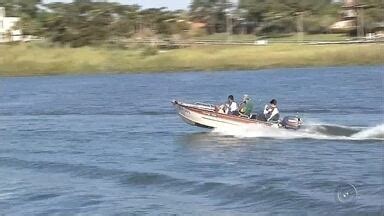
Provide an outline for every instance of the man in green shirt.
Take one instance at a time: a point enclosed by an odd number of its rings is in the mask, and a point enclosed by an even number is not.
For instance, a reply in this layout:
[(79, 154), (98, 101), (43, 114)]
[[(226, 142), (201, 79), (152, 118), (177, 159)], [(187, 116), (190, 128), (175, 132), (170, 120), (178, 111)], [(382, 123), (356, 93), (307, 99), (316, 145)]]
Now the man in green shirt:
[(243, 101), (240, 105), (239, 111), (240, 115), (241, 116), (246, 117), (250, 117), (251, 114), (253, 110), (253, 104), (250, 97), (248, 95), (244, 95), (243, 100)]

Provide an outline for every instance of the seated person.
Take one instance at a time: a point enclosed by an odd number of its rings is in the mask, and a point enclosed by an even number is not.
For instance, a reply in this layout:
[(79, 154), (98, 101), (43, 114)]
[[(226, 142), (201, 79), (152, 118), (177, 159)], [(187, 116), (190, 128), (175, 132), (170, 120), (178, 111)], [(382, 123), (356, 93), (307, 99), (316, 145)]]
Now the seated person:
[(264, 112), (263, 111), (265, 119), (268, 122), (275, 122), (279, 120), (280, 114), (279, 116), (279, 111), (277, 107), (277, 100), (273, 99), (272, 99), (269, 104), (265, 105)]
[(238, 113), (238, 106), (236, 102), (234, 101), (234, 97), (233, 95), (229, 95), (228, 97), (228, 101), (224, 104), (220, 106), (219, 107), (219, 113), (222, 113), (230, 115), (237, 115)]
[(228, 101), (226, 105), (227, 105), (227, 114), (232, 115), (237, 115), (238, 113), (238, 104), (235, 102), (234, 97), (233, 95), (229, 95), (228, 97)]
[(243, 100), (244, 101), (240, 104), (239, 111), (240, 116), (246, 117), (250, 117), (251, 114), (253, 109), (253, 104), (250, 97), (248, 95), (244, 95)]

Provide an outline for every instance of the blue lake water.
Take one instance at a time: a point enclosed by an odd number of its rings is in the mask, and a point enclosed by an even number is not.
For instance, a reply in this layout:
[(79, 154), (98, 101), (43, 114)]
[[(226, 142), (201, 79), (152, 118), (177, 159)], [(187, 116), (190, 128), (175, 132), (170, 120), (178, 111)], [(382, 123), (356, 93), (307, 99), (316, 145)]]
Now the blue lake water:
[[(157, 74), (60, 76), (0, 78), (0, 215), (128, 215), (132, 214), (229, 215), (359, 215), (363, 214), (384, 215), (384, 73), (383, 66), (365, 67), (314, 68), (304, 69), (282, 69), (250, 71), (167, 73)], [(169, 101), (176, 99), (191, 102), (199, 101), (218, 104), (225, 101), (230, 93), (238, 99), (245, 93), (252, 97), (258, 112), (272, 98), (277, 98), (282, 115), (301, 113), (306, 125), (302, 131), (258, 130), (249, 129), (214, 131), (193, 127), (186, 124), (177, 116)], [(345, 193), (345, 199), (338, 198), (340, 185), (352, 185), (356, 191)]]

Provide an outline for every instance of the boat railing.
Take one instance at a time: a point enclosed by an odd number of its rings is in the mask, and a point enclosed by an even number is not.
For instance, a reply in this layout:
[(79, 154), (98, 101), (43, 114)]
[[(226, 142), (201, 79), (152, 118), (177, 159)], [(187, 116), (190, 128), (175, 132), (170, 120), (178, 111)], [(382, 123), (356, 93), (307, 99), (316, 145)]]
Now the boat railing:
[(198, 102), (194, 103), (194, 106), (197, 108), (205, 110), (211, 111), (215, 110), (215, 106), (211, 104), (205, 103)]
[(195, 105), (202, 106), (211, 107), (209, 108), (214, 108), (215, 106), (211, 104), (199, 102), (196, 102)]

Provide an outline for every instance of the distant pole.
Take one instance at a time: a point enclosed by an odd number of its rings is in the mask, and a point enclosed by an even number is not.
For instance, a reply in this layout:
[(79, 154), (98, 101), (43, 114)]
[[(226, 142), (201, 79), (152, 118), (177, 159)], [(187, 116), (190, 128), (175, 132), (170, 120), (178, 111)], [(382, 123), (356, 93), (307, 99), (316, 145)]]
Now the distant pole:
[(232, 23), (231, 16), (228, 12), (226, 16), (227, 17), (226, 21), (227, 25), (226, 23), (227, 29), (227, 41), (228, 43), (231, 42), (232, 38), (231, 39), (232, 31)]
[(225, 3), (225, 9), (226, 19), (227, 43), (228, 43), (232, 41), (233, 23), (233, 14), (235, 7), (233, 6), (237, 4), (232, 1), (229, 1)]
[(364, 16), (364, 10), (362, 9), (360, 13), (361, 23), (361, 32), (363, 37), (365, 37), (365, 31)]
[(364, 19), (362, 11), (363, 11), (361, 7), (357, 7), (357, 20), (356, 18), (357, 22), (357, 36), (360, 37), (364, 37), (365, 34), (364, 29)]
[(18, 17), (21, 17), (21, 12), (20, 11), (21, 5), (20, 7), (20, 2), (21, 1), (17, 0), (16, 4), (17, 4), (16, 8), (17, 6), (17, 12), (16, 13)]
[(139, 33), (141, 38), (143, 31), (144, 27), (143, 16), (141, 15), (139, 15)]
[(298, 12), (297, 15), (298, 13), (297, 26), (297, 35), (298, 33), (297, 41), (301, 43), (303, 42), (304, 33), (304, 29), (303, 18), (304, 12)]

